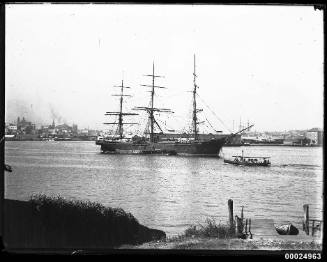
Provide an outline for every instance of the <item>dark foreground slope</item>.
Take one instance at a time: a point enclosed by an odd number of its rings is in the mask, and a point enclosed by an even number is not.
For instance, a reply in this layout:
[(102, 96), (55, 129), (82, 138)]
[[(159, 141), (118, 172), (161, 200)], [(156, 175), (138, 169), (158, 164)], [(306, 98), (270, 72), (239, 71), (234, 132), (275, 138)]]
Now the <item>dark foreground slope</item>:
[(7, 249), (59, 249), (63, 248), (68, 249), (89, 249), (98, 248), (105, 249), (118, 247), (123, 244), (129, 244), (133, 245), (155, 240), (166, 238), (165, 232), (158, 230), (149, 228), (140, 224), (132, 214), (124, 212), (124, 210), (117, 208), (107, 208), (97, 203), (78, 201), (68, 201), (60, 197), (52, 198), (43, 195), (41, 196), (35, 196), (28, 202), (4, 199), (4, 244)]

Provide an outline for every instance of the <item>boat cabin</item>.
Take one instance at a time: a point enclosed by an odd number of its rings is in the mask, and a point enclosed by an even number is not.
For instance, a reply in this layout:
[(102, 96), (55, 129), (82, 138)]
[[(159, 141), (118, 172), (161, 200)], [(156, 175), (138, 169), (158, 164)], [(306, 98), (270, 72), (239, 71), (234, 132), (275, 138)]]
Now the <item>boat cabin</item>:
[(233, 156), (235, 162), (240, 162), (254, 164), (261, 164), (259, 163), (266, 164), (270, 165), (270, 161), (269, 158), (271, 157), (253, 157), (237, 156)]

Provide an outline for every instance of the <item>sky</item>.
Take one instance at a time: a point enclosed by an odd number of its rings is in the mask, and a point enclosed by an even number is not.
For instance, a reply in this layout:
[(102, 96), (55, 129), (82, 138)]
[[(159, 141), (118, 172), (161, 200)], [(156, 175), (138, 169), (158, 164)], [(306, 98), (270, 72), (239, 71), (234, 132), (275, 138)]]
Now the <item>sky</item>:
[[(200, 126), (200, 131), (221, 130), (225, 132), (236, 132), (240, 124), (254, 124), (255, 131), (280, 131), (318, 127), (323, 128), (323, 12), (310, 6), (179, 5), (75, 4), (7, 4), (6, 8), (5, 57), (6, 96), (5, 121), (15, 123), (18, 116), (23, 117), (39, 126), (49, 124), (54, 120), (58, 124), (77, 124), (79, 128), (106, 130), (110, 127), (102, 124), (116, 120), (104, 115), (105, 111), (115, 111), (119, 109), (119, 100), (112, 94), (119, 94), (120, 89), (114, 86), (122, 82), (131, 88), (124, 91), (132, 96), (124, 99), (124, 111), (129, 112), (136, 106), (148, 106), (150, 99), (149, 89), (140, 84), (151, 84), (151, 78), (143, 75), (152, 74), (152, 64), (156, 65), (154, 73), (165, 77), (156, 79), (155, 84), (168, 88), (156, 90), (154, 106), (173, 109), (173, 114), (161, 113), (157, 118), (165, 129), (187, 130), (191, 122), (193, 79), (193, 58), (195, 53), (198, 91), (198, 106), (204, 110), (199, 115), (200, 120), (207, 120), (211, 123)], [(126, 126), (126, 130), (142, 130), (147, 119), (144, 112), (138, 111), (139, 116), (124, 117), (127, 122), (141, 122), (138, 126)]]

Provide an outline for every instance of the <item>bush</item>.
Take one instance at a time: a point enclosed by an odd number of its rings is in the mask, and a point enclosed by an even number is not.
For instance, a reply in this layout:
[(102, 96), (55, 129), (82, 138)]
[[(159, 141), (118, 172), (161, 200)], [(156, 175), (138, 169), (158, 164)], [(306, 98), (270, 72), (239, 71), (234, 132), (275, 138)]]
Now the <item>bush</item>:
[(215, 220), (207, 218), (204, 225), (199, 224), (198, 226), (193, 225), (186, 229), (184, 233), (185, 237), (197, 237), (214, 238), (218, 238), (223, 239), (236, 237), (234, 231), (230, 230), (229, 226), (220, 224), (216, 224)]
[(133, 215), (119, 208), (108, 208), (98, 203), (87, 201), (66, 200), (60, 197), (50, 197), (43, 195), (33, 195), (30, 200), (36, 216), (40, 217), (40, 221), (47, 234), (48, 245), (53, 246), (59, 244), (64, 246), (72, 244), (74, 245), (91, 247), (104, 246), (115, 246), (124, 243), (132, 244), (137, 242), (138, 229), (141, 226)]
[(140, 224), (134, 216), (120, 208), (115, 208), (105, 207), (101, 204), (88, 201), (67, 200), (59, 196), (55, 197), (49, 197), (45, 195), (33, 195), (28, 202), (12, 200), (6, 200), (5, 209), (5, 237), (6, 243), (9, 248), (77, 248), (85, 249), (96, 248), (110, 248), (117, 247), (123, 244), (137, 244), (158, 239), (165, 238), (166, 234), (162, 231), (148, 228)]

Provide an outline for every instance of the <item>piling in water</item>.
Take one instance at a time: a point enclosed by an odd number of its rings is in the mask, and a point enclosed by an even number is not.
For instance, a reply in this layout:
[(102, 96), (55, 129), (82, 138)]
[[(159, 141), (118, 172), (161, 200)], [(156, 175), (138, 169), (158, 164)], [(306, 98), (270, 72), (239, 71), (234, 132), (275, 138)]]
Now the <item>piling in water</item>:
[(303, 229), (308, 236), (309, 234), (309, 206), (310, 205), (307, 204), (303, 205), (304, 213)]
[(229, 224), (230, 230), (233, 230), (234, 228), (234, 223), (233, 208), (233, 200), (231, 199), (229, 199), (228, 202), (229, 219)]

